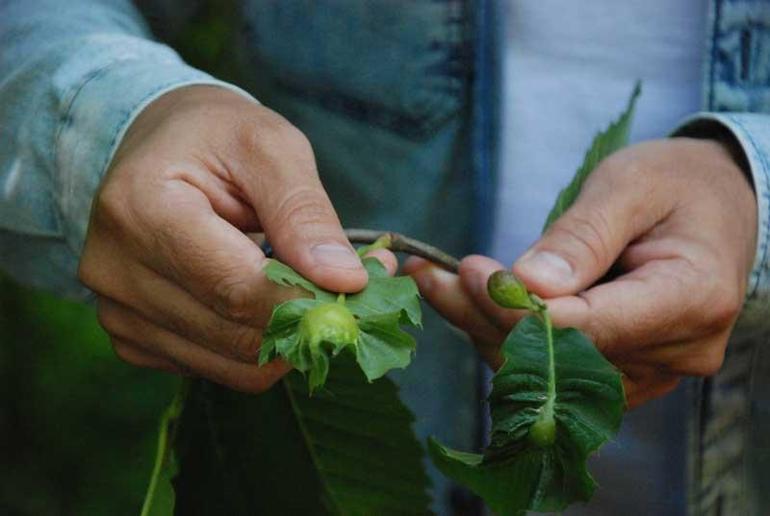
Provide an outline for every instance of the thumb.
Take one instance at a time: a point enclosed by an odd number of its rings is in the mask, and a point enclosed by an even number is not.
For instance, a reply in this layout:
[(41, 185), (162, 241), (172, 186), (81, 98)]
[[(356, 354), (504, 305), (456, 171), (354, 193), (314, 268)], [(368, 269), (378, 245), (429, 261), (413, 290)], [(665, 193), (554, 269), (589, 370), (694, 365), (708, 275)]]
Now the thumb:
[(623, 251), (628, 243), (658, 222), (654, 217), (655, 210), (645, 203), (637, 188), (618, 189), (616, 184), (612, 192), (607, 185), (589, 181), (573, 206), (551, 225), (540, 239), (513, 264), (513, 271), (532, 291), (545, 298), (574, 294), (587, 288), (604, 276)]
[(278, 256), (304, 276), (323, 288), (336, 292), (355, 292), (366, 286), (367, 274), (360, 259), (345, 235), (333, 207), (318, 179), (296, 184), (284, 183), (277, 191), (272, 191), (271, 200), (256, 210), (266, 235)]
[(254, 173), (250, 181), (244, 181), (243, 188), (256, 213), (260, 223), (277, 256), (304, 276), (323, 288), (336, 292), (355, 292), (366, 286), (367, 274), (357, 254), (343, 232), (340, 221), (318, 177), (312, 150), (309, 143), (298, 130), (288, 133), (294, 137), (281, 143), (286, 147), (277, 159), (258, 159), (265, 156), (255, 156), (257, 163), (252, 162)]

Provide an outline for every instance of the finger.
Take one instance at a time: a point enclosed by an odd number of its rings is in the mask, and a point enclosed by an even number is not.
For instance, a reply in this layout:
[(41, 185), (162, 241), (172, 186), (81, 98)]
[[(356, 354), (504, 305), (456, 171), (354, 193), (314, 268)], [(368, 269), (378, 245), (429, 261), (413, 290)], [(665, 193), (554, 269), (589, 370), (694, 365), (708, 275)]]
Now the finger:
[(181, 375), (182, 370), (170, 360), (164, 359), (142, 349), (141, 347), (126, 340), (115, 338), (111, 339), (114, 352), (118, 358), (129, 364), (140, 367), (160, 370)]
[(666, 395), (675, 389), (681, 381), (680, 377), (665, 375), (652, 374), (637, 381), (633, 380), (628, 377), (623, 378), (624, 389), (626, 396), (626, 402), (629, 410), (636, 408), (645, 403), (654, 399), (662, 397)]
[(687, 263), (678, 259), (651, 262), (608, 283), (598, 285), (576, 296), (568, 296), (547, 300), (555, 326), (563, 327), (577, 327), (589, 334), (602, 352), (609, 358), (623, 356), (638, 349), (672, 341), (687, 341), (703, 336), (704, 325), (697, 319), (704, 305), (703, 295), (697, 287), (697, 278)]
[(511, 329), (528, 312), (521, 310), (513, 310), (504, 308), (495, 303), (488, 294), (487, 283), (491, 274), (505, 268), (502, 264), (497, 261), (487, 257), (478, 255), (471, 255), (460, 261), (459, 272), (463, 289), (471, 295), (473, 303), (480, 308), (487, 318), (495, 324), (499, 330), (507, 334)]
[(712, 337), (685, 342), (678, 342), (652, 348), (637, 354), (634, 359), (641, 364), (646, 364), (657, 369), (671, 374), (683, 376), (696, 376), (707, 377), (716, 374), (722, 365), (729, 336), (729, 333), (723, 333)]
[(137, 334), (143, 336), (142, 346), (144, 350), (157, 354), (202, 377), (237, 390), (247, 392), (263, 392), (291, 370), (291, 366), (281, 360), (274, 360), (263, 366), (248, 364), (231, 360), (199, 346), (148, 321), (132, 310), (114, 303), (99, 307), (99, 321), (112, 337), (121, 340), (130, 340)]
[(627, 165), (611, 159), (603, 162), (586, 183), (576, 201), (514, 265), (513, 271), (529, 288), (542, 297), (554, 297), (577, 293), (593, 284), (607, 272), (629, 242), (649, 229), (665, 217), (671, 208), (667, 203), (668, 196), (651, 195), (638, 174), (631, 174), (622, 169)]
[(261, 268), (268, 262), (259, 247), (244, 234), (215, 213), (204, 195), (190, 184), (178, 181), (165, 184), (164, 195), (149, 203), (141, 218), (147, 226), (138, 228), (146, 244), (136, 251), (147, 266), (179, 285), (200, 302), (226, 318), (237, 321), (249, 321), (263, 319), (269, 303), (265, 300), (265, 293), (274, 291), (274, 284), (267, 279)]
[(234, 178), (254, 208), (261, 224), (278, 257), (294, 268), (301, 274), (325, 289), (336, 292), (356, 292), (366, 285), (367, 276), (358, 256), (345, 236), (338, 217), (318, 177), (312, 149), (304, 135), (275, 113), (264, 113), (265, 118), (260, 125), (246, 130), (253, 133), (247, 141), (253, 141), (243, 157), (244, 165)]
[(253, 315), (243, 322), (234, 321), (221, 315), (197, 300), (184, 289), (140, 263), (128, 260), (119, 264), (120, 274), (109, 274), (108, 268), (103, 268), (105, 279), (91, 285), (100, 296), (100, 303), (117, 302), (132, 308), (147, 319), (160, 326), (219, 354), (243, 361), (254, 363), (257, 359), (256, 351), (261, 343), (261, 332), (268, 324), (274, 306), (289, 299), (309, 294), (301, 289), (284, 287), (269, 283), (253, 303)]
[(423, 258), (416, 256), (409, 256), (404, 262), (402, 266), (402, 273), (406, 275), (410, 275), (423, 267), (427, 267), (431, 265), (431, 262)]
[(485, 317), (482, 311), (474, 305), (471, 297), (462, 287), (459, 277), (436, 266), (430, 265), (415, 269), (413, 261), (411, 275), (417, 284), (422, 294), (431, 305), (445, 318), (451, 323), (469, 334), (474, 340), (480, 353), (493, 369), (497, 369), (502, 363), (502, 359), (500, 355), (500, 345), (507, 334), (501, 331)]
[(205, 167), (197, 166), (186, 167), (178, 176), (203, 192), (208, 199), (214, 211), (221, 217), (229, 222), (242, 231), (256, 231), (260, 228), (256, 213), (250, 204), (244, 200), (242, 194), (235, 185), (233, 185), (224, 167), (219, 163), (208, 162)]
[(380, 262), (387, 270), (389, 275), (393, 276), (396, 272), (398, 268), (398, 261), (395, 255), (390, 251), (386, 249), (376, 249), (369, 252), (364, 256), (369, 257), (377, 258)]
[(262, 307), (255, 306), (255, 316), (245, 323), (237, 322), (224, 317), (198, 301), (187, 292), (168, 280), (148, 269), (143, 268), (130, 274), (132, 288), (113, 289), (110, 298), (132, 308), (144, 317), (159, 326), (199, 345), (227, 357), (246, 362), (256, 362), (258, 357), (257, 351), (261, 343), (262, 330), (267, 327), (274, 306), (296, 296), (297, 291), (276, 285), (268, 285), (257, 301)]

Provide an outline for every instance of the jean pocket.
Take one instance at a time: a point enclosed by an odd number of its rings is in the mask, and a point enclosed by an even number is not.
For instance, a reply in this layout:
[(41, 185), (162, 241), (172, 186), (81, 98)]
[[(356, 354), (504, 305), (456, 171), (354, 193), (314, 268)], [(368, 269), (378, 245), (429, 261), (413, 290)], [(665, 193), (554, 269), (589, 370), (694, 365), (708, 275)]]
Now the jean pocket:
[(265, 0), (248, 2), (244, 8), (244, 42), (255, 74), (265, 74), (281, 91), (343, 114), (415, 139), (428, 137), (444, 122), (460, 111), (466, 101), (471, 68), (471, 26), (466, 2), (459, 0)]

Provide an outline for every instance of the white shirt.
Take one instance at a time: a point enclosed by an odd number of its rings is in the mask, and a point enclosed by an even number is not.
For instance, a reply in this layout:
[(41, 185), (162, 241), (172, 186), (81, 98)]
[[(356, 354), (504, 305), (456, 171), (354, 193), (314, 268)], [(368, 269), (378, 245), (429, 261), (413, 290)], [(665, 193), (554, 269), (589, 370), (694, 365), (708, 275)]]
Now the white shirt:
[(624, 108), (635, 81), (643, 80), (643, 93), (638, 103), (631, 135), (632, 141), (665, 137), (684, 116), (699, 110), (701, 103), (701, 71), (705, 41), (707, 0), (510, 0), (503, 5), (505, 20), (502, 109), (502, 132), (496, 223), (491, 255), (509, 265), (537, 239), (547, 214), (559, 190), (569, 182), (596, 132), (605, 128)]

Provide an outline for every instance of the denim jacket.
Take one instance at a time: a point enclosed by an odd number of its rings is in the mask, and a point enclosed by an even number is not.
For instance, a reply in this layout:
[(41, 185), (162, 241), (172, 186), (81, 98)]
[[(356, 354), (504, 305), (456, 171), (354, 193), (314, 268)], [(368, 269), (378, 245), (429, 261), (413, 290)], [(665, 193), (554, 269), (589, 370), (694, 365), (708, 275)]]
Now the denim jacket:
[[(382, 0), (253, 0), (223, 7), (219, 16), (204, 1), (52, 0), (0, 0), (0, 268), (19, 281), (73, 297), (88, 298), (75, 273), (85, 235), (92, 197), (126, 129), (142, 109), (165, 92), (190, 84), (213, 84), (252, 96), (287, 117), (313, 141), (321, 177), (346, 226), (386, 228), (424, 239), (459, 255), (483, 250), (491, 228), (494, 196), (499, 85), (498, 5), (491, 0), (421, 0), (405, 3)], [(762, 346), (770, 287), (770, 0), (712, 0), (704, 80), (704, 113), (695, 114), (677, 130), (680, 134), (729, 136), (743, 148), (757, 196), (759, 219), (756, 259), (751, 275), (745, 314), (722, 372), (693, 389), (690, 492), (692, 514), (757, 514), (770, 511), (770, 476), (760, 474), (770, 455), (770, 355)], [(420, 416), (419, 433), (436, 435), (451, 445), (469, 449), (476, 440), (478, 366), (467, 346), (449, 343), (457, 338), (434, 316), (425, 323), (430, 342), (421, 346), (415, 366), (398, 376), (406, 399)], [(203, 48), (198, 68), (185, 63), (169, 44), (186, 56), (191, 45)], [(218, 41), (196, 30), (204, 22), (224, 27)]]

